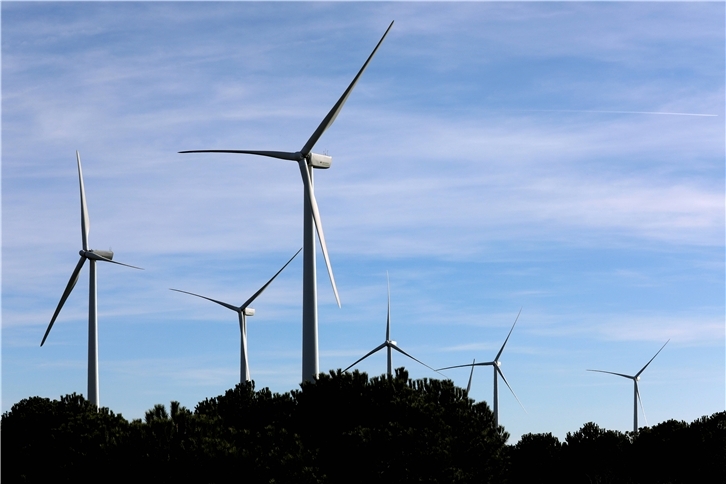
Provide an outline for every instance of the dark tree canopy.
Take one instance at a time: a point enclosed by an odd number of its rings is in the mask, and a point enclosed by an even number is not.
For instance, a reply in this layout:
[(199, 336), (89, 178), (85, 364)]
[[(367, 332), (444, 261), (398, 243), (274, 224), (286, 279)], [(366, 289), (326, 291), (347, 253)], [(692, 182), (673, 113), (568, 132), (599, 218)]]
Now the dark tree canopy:
[(99, 411), (76, 394), (56, 401), (35, 397), (18, 402), (2, 418), (4, 482), (83, 482), (90, 479), (92, 468), (102, 470), (101, 476), (152, 482), (227, 482), (232, 475), (250, 482), (340, 483), (371, 482), (426, 482), (437, 483), (500, 482), (503, 478), (506, 435), (503, 428), (493, 429), (493, 415), (485, 403), (476, 404), (449, 380), (410, 380), (406, 371), (398, 368), (395, 377), (368, 378), (367, 374), (335, 372), (320, 375), (316, 382), (303, 384), (300, 390), (275, 395), (267, 389), (255, 391), (253, 383), (239, 385), (220, 396), (203, 400), (193, 412), (172, 401), (169, 413), (163, 405), (156, 405), (140, 420), (129, 422), (104, 408)]
[(586, 484), (595, 483), (639, 483), (643, 484), (712, 483), (726, 483), (726, 412), (720, 412), (707, 417), (703, 417), (689, 424), (682, 421), (670, 420), (654, 426), (641, 428), (637, 433), (606, 430), (591, 422), (585, 424), (579, 431), (568, 433), (564, 443), (550, 434), (525, 434), (517, 444), (509, 448), (510, 460), (507, 476), (510, 483), (550, 482)]
[(105, 408), (98, 409), (76, 393), (57, 400), (33, 397), (18, 402), (2, 416), (2, 482), (165, 482), (226, 483), (231, 480), (254, 483), (475, 483), (590, 482), (651, 483), (726, 482), (726, 411), (688, 423), (671, 420), (633, 434), (602, 429), (592, 422), (569, 434), (563, 443), (551, 434), (526, 434), (513, 446), (505, 445), (508, 436), (503, 427), (493, 428), (493, 415), (486, 403), (476, 403), (449, 380), (410, 380), (402, 367), (394, 376), (368, 377), (364, 372), (320, 374), (318, 381), (302, 384), (300, 390), (277, 395), (266, 388), (256, 392), (253, 383), (240, 384), (221, 395), (201, 401), (192, 412), (174, 401), (168, 407), (156, 405), (140, 420), (129, 421)]

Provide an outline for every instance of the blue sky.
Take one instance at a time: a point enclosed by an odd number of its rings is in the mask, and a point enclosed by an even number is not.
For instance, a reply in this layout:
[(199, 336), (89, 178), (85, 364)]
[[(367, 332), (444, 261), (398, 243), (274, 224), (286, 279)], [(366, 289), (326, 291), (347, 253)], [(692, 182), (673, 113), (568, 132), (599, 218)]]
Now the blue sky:
[[(75, 149), (81, 152), (91, 224), (90, 246), (115, 251), (115, 260), (144, 267), (143, 272), (104, 263), (98, 270), (100, 403), (133, 419), (155, 404), (178, 400), (186, 407), (231, 388), (239, 380), (239, 332), (234, 314), (211, 303), (168, 290), (171, 286), (240, 305), (302, 245), (302, 187), (296, 166), (286, 161), (229, 155), (179, 155), (183, 149), (299, 149), (351, 80), (392, 19), (395, 25), (336, 121), (314, 148), (334, 156), (332, 169), (316, 171), (316, 191), (342, 303), (338, 310), (319, 255), (320, 370), (344, 368), (385, 339), (386, 271), (390, 272), (392, 336), (403, 349), (435, 368), (494, 358), (520, 308), (523, 312), (502, 357), (502, 369), (528, 413), (501, 387), (500, 420), (515, 440), (525, 432), (551, 432), (561, 437), (590, 420), (611, 429), (632, 428), (632, 385), (625, 379), (586, 372), (587, 367), (635, 374), (669, 337), (670, 343), (641, 377), (641, 393), (649, 424), (673, 418), (687, 421), (725, 409), (724, 281), (724, 4), (708, 3), (2, 3), (2, 410), (30, 395), (52, 397), (86, 390), (87, 268), (42, 349), (38, 346), (81, 249)], [(281, 392), (297, 388), (301, 369), (301, 260), (294, 261), (257, 301), (249, 326), (250, 370), (257, 385)], [(488, 368), (475, 371), (471, 397), (490, 401), (493, 378)], [(414, 379), (439, 376), (394, 354), (394, 367), (405, 365)], [(385, 372), (385, 355), (380, 353), (357, 366), (373, 376)], [(467, 369), (446, 372), (459, 386), (466, 386)]]

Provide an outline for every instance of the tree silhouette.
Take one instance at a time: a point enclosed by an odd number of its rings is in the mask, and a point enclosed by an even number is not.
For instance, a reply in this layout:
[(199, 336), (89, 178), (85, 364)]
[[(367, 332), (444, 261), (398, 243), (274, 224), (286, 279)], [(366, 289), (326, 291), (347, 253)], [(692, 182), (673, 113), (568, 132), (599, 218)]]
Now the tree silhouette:
[(334, 371), (301, 385), (301, 389), (277, 395), (266, 388), (256, 392), (253, 381), (243, 383), (219, 396), (200, 401), (193, 412), (173, 400), (168, 407), (156, 405), (141, 419), (129, 421), (105, 408), (96, 408), (79, 395), (67, 395), (58, 400), (36, 397), (21, 400), (2, 416), (2, 482), (84, 482), (115, 481), (227, 483), (232, 477), (250, 482), (341, 483), (375, 482), (482, 483), (560, 482), (565, 483), (657, 483), (726, 482), (726, 411), (688, 423), (671, 420), (632, 434), (603, 429), (590, 421), (561, 442), (551, 434), (525, 434), (516, 445), (505, 446), (508, 435), (502, 427), (493, 429), (493, 414), (485, 402), (475, 403), (449, 380), (410, 380), (406, 371), (400, 367), (393, 376), (369, 377), (364, 373)]

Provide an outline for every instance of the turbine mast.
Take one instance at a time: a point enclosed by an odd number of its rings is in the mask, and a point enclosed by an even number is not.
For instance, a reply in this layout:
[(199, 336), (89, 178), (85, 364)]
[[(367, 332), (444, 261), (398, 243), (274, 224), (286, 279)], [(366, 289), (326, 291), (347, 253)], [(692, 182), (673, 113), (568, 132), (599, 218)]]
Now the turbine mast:
[(637, 380), (638, 379), (634, 378), (634, 401), (633, 432), (637, 434), (638, 428), (638, 391)]
[(493, 366), (492, 364), (494, 374), (493, 379), (493, 405), (494, 421), (494, 425), (495, 429), (498, 428), (498, 376), (496, 362), (494, 362)]
[(240, 384), (251, 380), (250, 374), (247, 349), (247, 341), (246, 320), (245, 309), (238, 312), (239, 316), (241, 340), (240, 378)]
[(90, 259), (89, 296), (88, 339), (88, 386), (87, 397), (90, 402), (97, 407), (100, 407), (99, 390), (98, 353), (98, 337), (97, 300), (97, 287), (96, 260)]
[(310, 178), (310, 186), (305, 186), (303, 196), (303, 293), (302, 310), (303, 314), (302, 343), (302, 352), (303, 356), (302, 367), (302, 382), (315, 381), (319, 373), (318, 321), (317, 306), (316, 263), (315, 245), (316, 241), (313, 213), (309, 190), (313, 190), (313, 169), (307, 164), (306, 168)]

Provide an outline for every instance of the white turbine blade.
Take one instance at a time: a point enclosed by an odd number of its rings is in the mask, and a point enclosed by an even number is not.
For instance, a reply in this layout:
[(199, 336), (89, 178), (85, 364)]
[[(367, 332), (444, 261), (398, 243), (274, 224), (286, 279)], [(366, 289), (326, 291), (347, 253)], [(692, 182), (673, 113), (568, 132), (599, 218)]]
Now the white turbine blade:
[(347, 371), (354, 366), (368, 357), (372, 355), (378, 351), (386, 347), (386, 343), (383, 343), (371, 351), (361, 358), (359, 359), (344, 370), (342, 371)]
[(42, 347), (52, 327), (64, 304), (70, 294), (78, 281), (80, 271), (85, 263), (86, 258), (82, 256), (74, 269), (67, 285), (63, 293), (59, 303), (54, 313), (40, 345)]
[(499, 361), (499, 359), (505, 347), (517, 321), (521, 313), (522, 309), (521, 307), (520, 310), (510, 331), (501, 348), (497, 354), (494, 360), (495, 361)]
[(528, 413), (525, 408), (521, 402), (518, 398), (508, 382), (499, 367), (495, 365), (496, 370), (497, 372), (501, 377), (513, 395), (525, 412), (526, 413)]
[(387, 280), (388, 296), (387, 317), (386, 339), (386, 341), (390, 341), (390, 282), (388, 272), (387, 270)]
[(472, 363), (471, 368), (470, 375), (468, 381), (466, 392), (469, 393), (472, 380), (475, 363), (475, 358)]
[(236, 312), (240, 312), (241, 308), (232, 305), (224, 302), (213, 299), (197, 294), (189, 292), (176, 289), (170, 288), (170, 290), (191, 295), (205, 299), (218, 304)]
[(669, 339), (648, 362), (635, 376), (636, 378), (640, 376), (642, 373), (655, 358), (662, 350), (668, 343), (671, 340)]
[(85, 191), (82, 173), (80, 154), (76, 150), (80, 189), (81, 205), (81, 218), (82, 240), (82, 246), (84, 250), (88, 250), (88, 239), (90, 228), (90, 224), (86, 202)]
[(111, 260), (104, 258), (100, 259), (114, 264), (115, 264), (140, 270), (144, 270), (144, 269), (139, 267), (123, 263), (116, 261)]
[(315, 144), (326, 130), (332, 125), (336, 118), (356, 84), (393, 25), (393, 20), (388, 28), (353, 80), (340, 98), (325, 117), (301, 150), (302, 155), (305, 156), (309, 154)]
[(292, 261), (300, 252), (302, 249), (301, 247), (285, 264), (274, 276), (254, 294), (241, 306), (242, 311), (250, 305), (272, 282)]
[(94, 252), (92, 257), (91, 258), (120, 265), (140, 270), (145, 270), (142, 268), (138, 267), (112, 260), (102, 256)]
[(299, 153), (275, 151), (247, 150), (186, 150), (177, 152), (181, 154), (190, 153), (224, 153), (247, 154), (257, 155), (292, 161), (299, 161), (303, 156)]
[(640, 404), (644, 419), (646, 423), (646, 426), (648, 426), (647, 416), (646, 416), (644, 408), (637, 384), (637, 380), (635, 383), (635, 388), (637, 397)]
[(488, 362), (484, 363), (476, 363), (459, 365), (441, 368), (435, 371), (441, 371), (451, 369), (467, 367), (478, 366), (490, 366), (496, 364), (493, 362)]
[(298, 162), (305, 187), (309, 195), (310, 203), (312, 208), (313, 216), (319, 240), (325, 261), (331, 283), (338, 306), (341, 307), (340, 300), (331, 265), (328, 253), (321, 220), (310, 177), (306, 161), (304, 159)]
[(623, 377), (630, 379), (634, 379), (636, 377), (632, 376), (623, 374), (612, 372), (600, 370), (589, 369), (585, 371), (599, 372), (604, 373), (611, 374)]
[[(428, 368), (437, 373), (441, 374), (440, 372), (419, 360), (415, 358), (397, 346), (395, 345), (389, 344), (388, 346), (392, 348), (417, 362), (422, 365)], [(442, 374), (442, 376), (444, 376), (445, 377), (446, 376)]]

